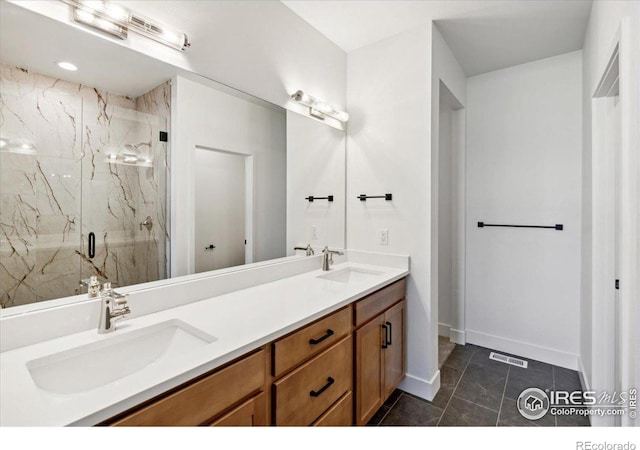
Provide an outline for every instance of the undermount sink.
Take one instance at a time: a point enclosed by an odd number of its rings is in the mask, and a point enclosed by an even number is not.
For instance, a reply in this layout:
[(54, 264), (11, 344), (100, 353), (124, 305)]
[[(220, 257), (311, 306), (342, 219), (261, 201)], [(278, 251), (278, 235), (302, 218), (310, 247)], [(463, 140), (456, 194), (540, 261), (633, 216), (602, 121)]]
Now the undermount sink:
[(344, 283), (355, 281), (369, 280), (373, 277), (383, 274), (383, 272), (376, 271), (351, 267), (348, 267), (343, 269), (332, 271), (326, 274), (318, 276), (318, 278)]
[(110, 383), (142, 370), (156, 363), (178, 357), (188, 351), (214, 342), (216, 338), (180, 320), (171, 320), (137, 330), (120, 334), (116, 331), (114, 335), (100, 341), (67, 350), (27, 362), (27, 367), (35, 383), (40, 389), (57, 394), (74, 394), (87, 391)]

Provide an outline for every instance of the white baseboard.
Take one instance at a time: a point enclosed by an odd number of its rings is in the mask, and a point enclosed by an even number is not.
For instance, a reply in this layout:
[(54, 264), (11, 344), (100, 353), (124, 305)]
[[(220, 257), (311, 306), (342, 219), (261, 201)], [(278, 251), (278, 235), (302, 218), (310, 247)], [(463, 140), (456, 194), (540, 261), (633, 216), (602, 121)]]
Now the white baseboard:
[(454, 329), (451, 325), (447, 324), (439, 323), (438, 326), (438, 335), (440, 336), (447, 337), (453, 342), (460, 345), (465, 345), (466, 341), (465, 336), (465, 332), (463, 331)]
[(453, 342), (460, 345), (465, 345), (466, 343), (466, 335), (465, 331), (459, 330), (457, 330), (453, 328), (451, 328), (449, 333), (450, 339)]
[(587, 377), (585, 369), (581, 357), (578, 357), (578, 363), (580, 379), (581, 384), (583, 392), (584, 391), (589, 391), (591, 390), (590, 381)]
[(429, 401), (432, 401), (440, 388), (440, 371), (438, 370), (431, 380), (427, 380), (411, 375), (407, 373), (398, 387), (400, 389), (411, 394)]
[(441, 336), (446, 337), (450, 337), (450, 333), (451, 325), (440, 323), (438, 323), (438, 335)]
[(473, 344), (513, 354), (577, 371), (580, 370), (578, 355), (557, 350), (550, 348), (508, 339), (471, 330), (466, 330), (466, 336), (467, 342)]

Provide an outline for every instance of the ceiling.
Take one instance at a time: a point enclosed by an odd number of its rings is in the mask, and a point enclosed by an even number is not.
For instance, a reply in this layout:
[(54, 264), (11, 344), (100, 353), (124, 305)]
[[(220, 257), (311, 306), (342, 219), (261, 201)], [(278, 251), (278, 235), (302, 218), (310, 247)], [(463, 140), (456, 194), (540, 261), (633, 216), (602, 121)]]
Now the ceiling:
[[(88, 85), (133, 98), (146, 92), (175, 75), (176, 68), (150, 57), (113, 43), (84, 30), (75, 28), (7, 2), (2, 2), (0, 18), (0, 54), (2, 62), (56, 78)], [(74, 72), (61, 69), (56, 64), (61, 61), (70, 61), (78, 65), (78, 70)]]
[(404, 1), (384, 1), (282, 0), (284, 4), (345, 51), (349, 52), (434, 20), (465, 72), (469, 76), (577, 50), (581, 48), (591, 9), (592, 0), (542, 0)]

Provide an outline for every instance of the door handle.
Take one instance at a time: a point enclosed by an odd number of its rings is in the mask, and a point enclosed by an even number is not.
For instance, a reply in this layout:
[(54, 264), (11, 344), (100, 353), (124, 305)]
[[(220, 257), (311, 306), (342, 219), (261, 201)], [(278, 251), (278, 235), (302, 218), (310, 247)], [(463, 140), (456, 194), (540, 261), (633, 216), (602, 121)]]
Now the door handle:
[(386, 349), (388, 346), (388, 330), (387, 326), (383, 324), (383, 325), (380, 326), (383, 328), (384, 332), (384, 341), (382, 345), (382, 349)]
[(88, 255), (89, 259), (91, 259), (95, 257), (95, 236), (94, 232), (90, 232), (88, 235)]
[(388, 346), (392, 345), (392, 323), (387, 321), (386, 324), (388, 327), (389, 332), (388, 333), (388, 340), (386, 343)]
[(211, 244), (210, 244), (204, 248), (206, 249), (204, 250), (212, 250), (216, 248), (215, 245)]

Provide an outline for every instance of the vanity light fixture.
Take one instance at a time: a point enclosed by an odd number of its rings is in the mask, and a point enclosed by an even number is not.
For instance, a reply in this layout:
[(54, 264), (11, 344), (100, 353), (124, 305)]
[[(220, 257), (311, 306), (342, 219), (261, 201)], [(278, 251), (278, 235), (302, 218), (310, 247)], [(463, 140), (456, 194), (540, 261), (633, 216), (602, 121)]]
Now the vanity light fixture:
[(323, 120), (328, 116), (345, 124), (349, 119), (349, 114), (334, 107), (328, 104), (318, 100), (298, 89), (291, 97), (294, 100), (308, 107), (310, 115)]
[(73, 6), (73, 19), (77, 22), (91, 27), (123, 40), (127, 38), (128, 34), (127, 28), (119, 24), (117, 20), (108, 13), (106, 8), (96, 9), (101, 2), (88, 2), (65, 1)]
[(73, 19), (77, 22), (87, 25), (107, 33), (120, 39), (126, 39), (129, 31), (137, 33), (178, 50), (182, 51), (191, 46), (187, 34), (173, 30), (165, 25), (150, 20), (124, 7), (105, 0), (60, 0), (72, 6), (73, 10)]

